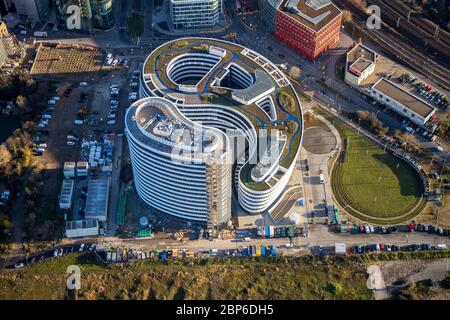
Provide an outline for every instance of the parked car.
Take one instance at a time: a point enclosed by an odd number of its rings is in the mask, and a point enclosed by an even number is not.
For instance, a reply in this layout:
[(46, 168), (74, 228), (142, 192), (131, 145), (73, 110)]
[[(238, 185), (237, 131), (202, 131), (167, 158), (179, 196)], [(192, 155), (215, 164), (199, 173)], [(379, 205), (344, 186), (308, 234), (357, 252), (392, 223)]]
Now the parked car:
[(24, 267), (24, 263), (20, 262), (19, 262), (15, 264), (14, 267), (16, 269), (23, 268)]

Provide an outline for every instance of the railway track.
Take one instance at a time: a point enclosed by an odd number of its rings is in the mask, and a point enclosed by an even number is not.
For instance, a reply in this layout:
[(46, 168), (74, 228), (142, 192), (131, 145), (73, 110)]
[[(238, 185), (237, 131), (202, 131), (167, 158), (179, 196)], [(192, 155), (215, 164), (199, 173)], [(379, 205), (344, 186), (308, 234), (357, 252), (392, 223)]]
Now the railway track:
[[(382, 10), (382, 19), (385, 21), (390, 21), (391, 26), (401, 30), (401, 31), (422, 42), (443, 56), (448, 58), (450, 51), (450, 35), (445, 30), (439, 29), (439, 27), (430, 21), (422, 17), (414, 15), (414, 12), (397, 1), (387, 0), (369, 0), (368, 3), (378, 5)], [(408, 16), (409, 12), (412, 12), (409, 21)], [(435, 34), (437, 29), (439, 31), (435, 37)]]
[(392, 33), (388, 33), (383, 30), (369, 30), (366, 25), (367, 16), (344, 0), (336, 0), (335, 3), (337, 3), (340, 7), (350, 11), (353, 13), (353, 24), (365, 35), (384, 49), (387, 53), (392, 55), (412, 68), (438, 84), (447, 90), (450, 90), (450, 81), (449, 77), (450, 71), (429, 58), (409, 44), (399, 35)]

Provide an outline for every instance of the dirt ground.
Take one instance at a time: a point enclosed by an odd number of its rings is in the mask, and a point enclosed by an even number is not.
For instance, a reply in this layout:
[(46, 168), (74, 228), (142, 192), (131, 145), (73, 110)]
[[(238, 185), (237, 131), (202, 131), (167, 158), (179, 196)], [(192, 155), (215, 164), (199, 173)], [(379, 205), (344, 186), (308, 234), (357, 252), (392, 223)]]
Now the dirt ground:
[[(450, 290), (442, 289), (437, 283), (446, 277), (450, 270), (450, 259), (440, 259), (438, 260), (425, 260), (391, 261), (381, 264), (380, 266), (387, 289), (391, 293), (405, 285), (415, 284), (419, 281), (431, 279), (434, 283), (430, 290), (431, 292), (424, 298), (431, 299), (450, 299)], [(395, 283), (400, 280), (405, 280), (406, 283), (402, 285)]]

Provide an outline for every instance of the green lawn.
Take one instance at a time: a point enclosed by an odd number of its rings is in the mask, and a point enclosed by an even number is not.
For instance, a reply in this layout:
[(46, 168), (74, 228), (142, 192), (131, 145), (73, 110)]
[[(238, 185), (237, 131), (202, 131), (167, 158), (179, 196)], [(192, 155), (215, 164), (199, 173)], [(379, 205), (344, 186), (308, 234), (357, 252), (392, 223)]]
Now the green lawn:
[(345, 151), (338, 159), (332, 173), (332, 188), (338, 202), (346, 211), (362, 220), (378, 224), (389, 224), (407, 221), (417, 215), (423, 207), (422, 188), (420, 178), (412, 167), (389, 153), (385, 153), (383, 149), (356, 132), (338, 120), (334, 119), (334, 124), (343, 138)]

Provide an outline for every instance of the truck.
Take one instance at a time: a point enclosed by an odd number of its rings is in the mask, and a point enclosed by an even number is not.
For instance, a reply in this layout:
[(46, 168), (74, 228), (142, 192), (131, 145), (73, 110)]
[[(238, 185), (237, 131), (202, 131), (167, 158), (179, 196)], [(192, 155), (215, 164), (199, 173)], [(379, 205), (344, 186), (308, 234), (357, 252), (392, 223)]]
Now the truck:
[(34, 37), (47, 37), (48, 35), (46, 31), (36, 31), (33, 33)]

